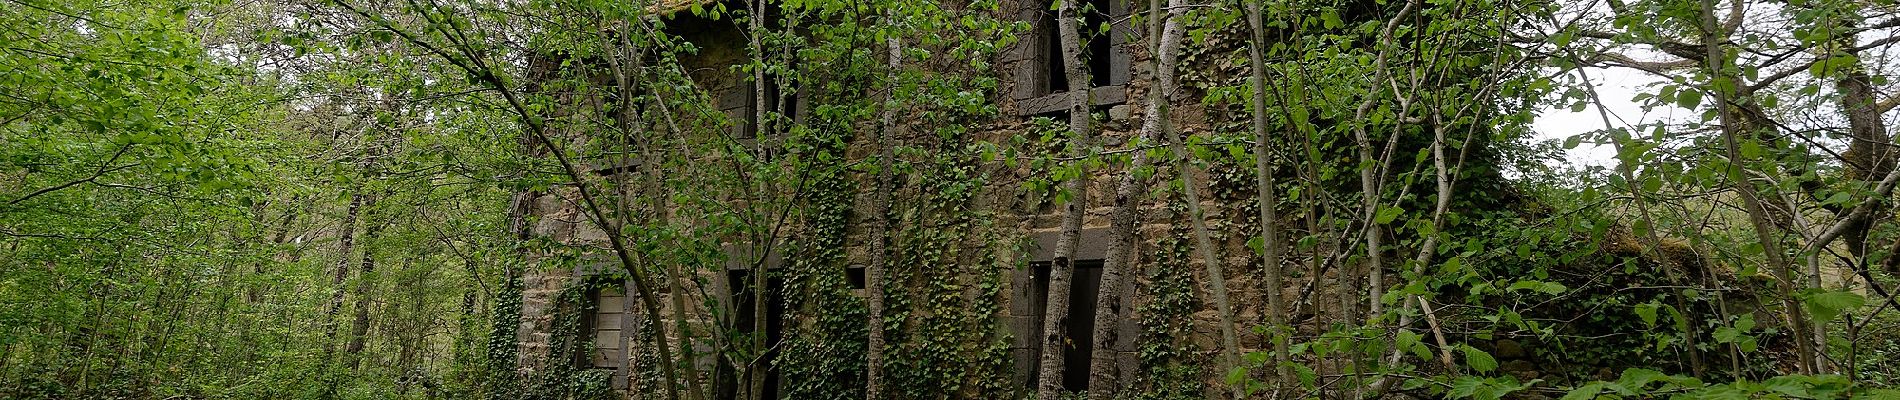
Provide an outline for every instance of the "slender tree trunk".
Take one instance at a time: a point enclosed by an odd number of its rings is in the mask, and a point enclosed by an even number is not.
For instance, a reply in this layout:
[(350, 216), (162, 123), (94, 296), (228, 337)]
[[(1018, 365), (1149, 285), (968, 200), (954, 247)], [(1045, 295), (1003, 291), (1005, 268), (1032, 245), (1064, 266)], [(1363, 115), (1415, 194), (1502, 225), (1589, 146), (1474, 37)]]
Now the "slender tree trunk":
[[(896, 80), (901, 63), (901, 44), (898, 38), (894, 35), (887, 39), (887, 79), (880, 120), (880, 127), (877, 138), (879, 165), (869, 224), (870, 258), (866, 271), (866, 288), (869, 306), (866, 399), (875, 400), (883, 398), (883, 371), (885, 344), (885, 277), (888, 260), (887, 249), (891, 195), (893, 189), (894, 148), (893, 138), (896, 127), (894, 123), (897, 106), (895, 95), (898, 86)], [(887, 23), (896, 19), (887, 17)]]
[(1038, 397), (1044, 400), (1059, 399), (1066, 395), (1061, 383), (1065, 365), (1064, 351), (1070, 344), (1067, 322), (1070, 310), (1069, 298), (1072, 290), (1074, 252), (1088, 204), (1088, 158), (1093, 152), (1092, 119), (1089, 108), (1092, 103), (1089, 72), (1080, 60), (1081, 40), (1077, 24), (1078, 12), (1076, 0), (1060, 0), (1057, 18), (1057, 32), (1070, 90), (1069, 126), (1072, 133), (1071, 150), (1076, 159), (1077, 174), (1065, 183), (1070, 199), (1065, 206), (1065, 213), (1051, 265), (1043, 319), (1038, 381)]
[[(1379, 170), (1384, 161), (1379, 158), (1368, 133), (1367, 116), (1382, 97), (1383, 88), (1391, 72), (1389, 66), (1396, 28), (1418, 8), (1420, 0), (1407, 1), (1400, 11), (1385, 23), (1374, 45), (1379, 48), (1373, 64), (1373, 75), (1364, 99), (1355, 110), (1353, 136), (1357, 151), (1361, 186), (1360, 213), (1365, 246), (1369, 312), (1367, 318), (1378, 318), (1383, 312), (1383, 228), (1377, 217), (1381, 197)], [(1383, 377), (1374, 383), (1355, 387), (1353, 397), (1360, 397), (1368, 389), (1375, 394), (1384, 392), (1391, 379)], [(1343, 320), (1350, 321), (1357, 318), (1357, 293), (1350, 293), (1341, 301), (1345, 303)], [(1353, 373), (1355, 378), (1364, 371), (1362, 359), (1355, 352)], [(1356, 279), (1353, 275), (1342, 273), (1340, 279), (1349, 280)]]
[[(649, 215), (658, 217), (659, 225), (671, 225), (674, 212), (667, 202), (665, 165), (650, 143), (667, 140), (657, 133), (643, 138), (638, 134), (652, 133), (647, 124), (635, 114), (633, 101), (640, 93), (638, 82), (628, 72), (629, 68), (637, 73), (646, 73), (645, 59), (626, 35), (608, 35), (609, 45), (626, 52), (626, 58), (632, 65), (625, 65), (617, 55), (606, 58), (614, 75), (619, 102), (616, 112), (616, 123), (633, 139), (640, 155), (636, 168), (643, 177), (641, 189), (644, 193)], [(678, 348), (681, 352), (681, 374), (684, 378), (688, 399), (706, 399), (705, 390), (700, 384), (696, 353), (691, 343), (694, 334), (687, 315), (685, 283), (689, 279), (684, 266), (676, 262), (667, 262), (667, 277), (668, 300), (674, 322)], [(635, 331), (632, 325), (623, 327), (621, 342), (626, 353), (620, 363), (630, 367)], [(663, 98), (656, 95), (652, 101), (675, 134), (679, 130), (670, 123), (671, 115)], [(654, 346), (668, 346), (663, 329), (658, 329), (659, 335), (652, 340)], [(634, 289), (632, 280), (623, 283), (623, 290), (631, 295)], [(629, 301), (624, 315), (631, 316), (637, 311)], [(648, 316), (657, 322), (660, 315)], [(643, 11), (645, 2), (638, 2), (639, 6)]]
[[(351, 333), (345, 351), (351, 371), (358, 369), (370, 323), (369, 309), (372, 304), (369, 291), (373, 287), (375, 264), (373, 251), (369, 248), (383, 227), (381, 223), (365, 218), (361, 262), (358, 272), (358, 281), (354, 291), (356, 298), (355, 315)], [(377, 198), (365, 199), (365, 207), (374, 207)], [(369, 211), (366, 215), (375, 213)]]
[[(1436, 254), (1446, 214), (1449, 210), (1453, 193), (1453, 180), (1455, 175), (1448, 164), (1445, 152), (1449, 123), (1436, 117), (1438, 110), (1434, 107), (1432, 120), (1434, 136), (1429, 148), (1433, 164), (1435, 185), (1434, 206), (1431, 215), (1431, 228), (1413, 261), (1414, 275), (1424, 276), (1426, 266), (1431, 264)], [(1450, 346), (1428, 299), (1422, 295), (1412, 296), (1412, 301), (1423, 313), (1439, 349), (1440, 361), (1448, 371), (1455, 368)], [(1400, 327), (1409, 326), (1412, 318), (1410, 310), (1401, 315)], [(1461, 149), (1469, 148), (1467, 143)]]
[[(1198, 251), (1205, 266), (1204, 273), (1210, 296), (1217, 309), (1222, 343), (1221, 356), (1223, 360), (1221, 372), (1241, 367), (1238, 352), (1239, 347), (1235, 325), (1233, 307), (1229, 298), (1225, 282), (1223, 256), (1212, 241), (1204, 212), (1200, 205), (1193, 171), (1187, 161), (1191, 155), (1182, 143), (1186, 139), (1178, 136), (1180, 132), (1173, 132), (1174, 139), (1170, 145), (1173, 151), (1173, 166), (1183, 182), (1183, 191)], [(1236, 398), (1245, 398), (1244, 386), (1231, 387)], [(1162, 125), (1169, 125), (1164, 121)]]
[[(1795, 340), (1797, 353), (1803, 373), (1818, 373), (1821, 369), (1808, 319), (1794, 296), (1793, 286), (1800, 282), (1794, 275), (1782, 249), (1780, 235), (1771, 224), (1753, 181), (1746, 172), (1746, 160), (1740, 155), (1740, 135), (1750, 134), (1748, 140), (1755, 140), (1753, 132), (1742, 132), (1745, 117), (1736, 115), (1736, 104), (1731, 104), (1732, 90), (1717, 87), (1711, 90), (1721, 125), (1721, 137), (1728, 163), (1729, 179), (1733, 182), (1761, 245), (1769, 270), (1778, 279), (1777, 290), (1792, 323), (1791, 334)], [(1714, 0), (1701, 0), (1701, 21), (1702, 41), (1706, 50), (1704, 66), (1713, 76), (1727, 79), (1736, 87), (1742, 87), (1734, 73), (1728, 72), (1730, 66), (1721, 43), (1725, 34), (1714, 18), (1715, 7)], [(1761, 127), (1749, 126), (1751, 130)]]
[(351, 200), (339, 229), (338, 259), (332, 279), (332, 296), (327, 306), (324, 321), (326, 329), (324, 353), (326, 360), (333, 360), (339, 324), (336, 318), (340, 311), (346, 292), (344, 285), (349, 275), (349, 269), (354, 242), (354, 232), (359, 213), (365, 202), (365, 196), (359, 193), (351, 195)]
[(1089, 392), (1093, 399), (1115, 399), (1120, 388), (1118, 380), (1120, 376), (1117, 345), (1121, 339), (1119, 326), (1124, 322), (1123, 309), (1127, 294), (1125, 289), (1132, 287), (1129, 277), (1135, 258), (1135, 249), (1138, 245), (1139, 207), (1144, 201), (1149, 179), (1137, 177), (1135, 171), (1145, 169), (1150, 162), (1145, 152), (1134, 152), (1128, 172), (1122, 176), (1115, 191), (1110, 216), (1109, 239), (1100, 284), (1101, 292), (1097, 299), (1096, 310), (1093, 321)]
[[(1662, 244), (1661, 235), (1655, 231), (1660, 228), (1655, 222), (1645, 194), (1640, 188), (1641, 182), (1635, 177), (1635, 167), (1628, 162), (1619, 162), (1617, 172), (1623, 179), (1630, 195), (1632, 204), (1637, 208), (1640, 221), (1648, 228), (1642, 234), (1645, 246), (1644, 253), (1664, 264), (1664, 272), (1672, 284), (1684, 284), (1687, 280), (1680, 275), (1684, 269), (1675, 259), (1661, 252)], [(1610, 118), (1587, 74), (1578, 69), (1577, 74), (1587, 90), (1591, 100), (1597, 107), (1600, 121), (1604, 124), (1604, 129), (1609, 130), (1617, 129)], [(1697, 349), (1690, 345), (1692, 368), (1697, 376), (1702, 376), (1705, 368)], [(1675, 307), (1691, 316), (1695, 314), (1679, 296), (1672, 296), (1675, 301)], [(1612, 149), (1621, 155), (1625, 144), (1620, 140), (1611, 140)], [(1739, 351), (1735, 351), (1737, 358), (1731, 361), (1739, 362)], [(1739, 365), (1735, 370), (1736, 375), (1741, 372)], [(1735, 347), (1732, 343), (1729, 347), (1734, 351)], [(1723, 304), (1718, 297), (1718, 306)]]
[(1247, 2), (1246, 12), (1251, 35), (1249, 54), (1251, 63), (1253, 98), (1252, 105), (1253, 129), (1255, 136), (1254, 152), (1263, 262), (1267, 303), (1268, 331), (1274, 354), (1276, 377), (1283, 387), (1292, 387), (1296, 384), (1289, 369), (1290, 358), (1287, 340), (1292, 331), (1285, 314), (1287, 309), (1282, 296), (1282, 259), (1280, 239), (1280, 221), (1277, 212), (1276, 178), (1272, 166), (1266, 102), (1267, 94), (1264, 49), (1266, 42), (1266, 29), (1262, 20), (1262, 6), (1260, 2)]
[(1388, 67), (1396, 29), (1418, 6), (1418, 1), (1414, 0), (1406, 3), (1397, 15), (1387, 21), (1375, 45), (1382, 47), (1378, 52), (1373, 67), (1374, 73), (1369, 92), (1356, 110), (1354, 120), (1360, 121), (1353, 131), (1360, 164), (1361, 202), (1367, 260), (1368, 290), (1370, 313), (1375, 319), (1383, 310), (1383, 240), (1384, 232), (1383, 225), (1376, 221), (1381, 196), (1380, 181), (1377, 171), (1383, 163), (1379, 158), (1367, 132), (1369, 126), (1363, 122), (1382, 96), (1378, 96), (1391, 72)]
[[(1141, 176), (1135, 171), (1146, 171), (1151, 162), (1147, 152), (1134, 152), (1129, 160), (1129, 173), (1121, 174), (1121, 180), (1115, 184), (1115, 204), (1108, 215), (1108, 244), (1106, 260), (1102, 260), (1102, 291), (1094, 304), (1093, 348), (1089, 357), (1089, 398), (1096, 400), (1108, 400), (1121, 390), (1119, 352), (1124, 308), (1134, 285), (1129, 277), (1134, 266), (1134, 249), (1140, 245), (1140, 210), (1148, 198), (1148, 186), (1151, 176)], [(1161, 129), (1150, 129), (1147, 124), (1160, 119), (1145, 118), (1140, 142), (1132, 142), (1131, 146), (1139, 146), (1145, 142), (1161, 142)], [(1147, 23), (1151, 38), (1160, 38), (1164, 20), (1160, 13), (1154, 13)], [(1160, 91), (1148, 91), (1148, 104), (1167, 104), (1167, 97)], [(1160, 0), (1150, 0), (1150, 9), (1162, 9)], [(1150, 117), (1160, 114), (1150, 109)], [(1081, 74), (1081, 80), (1087, 80), (1087, 74)], [(1070, 75), (1070, 82), (1078, 79)]]
[[(396, 336), (399, 348), (396, 363), (398, 374), (398, 393), (406, 395), (410, 386), (423, 377), (416, 359), (422, 344), (423, 331), (428, 327), (434, 316), (424, 316), (426, 296), (422, 288), (422, 283), (411, 280), (398, 280), (395, 287), (407, 294), (404, 305), (408, 310), (407, 315), (401, 315), (400, 323), (401, 329)], [(413, 264), (413, 258), (406, 257), (401, 264), (399, 271), (409, 271)], [(398, 275), (413, 275), (405, 272)], [(427, 278), (414, 278), (418, 280)]]
[[(754, 263), (750, 275), (751, 280), (752, 310), (752, 336), (750, 345), (755, 357), (744, 364), (744, 376), (746, 381), (745, 399), (762, 400), (766, 369), (763, 364), (769, 363), (766, 353), (768, 349), (768, 336), (767, 327), (769, 292), (768, 265), (762, 260), (769, 257), (769, 247), (763, 243), (776, 238), (765, 237), (752, 243), (754, 247), (767, 249), (754, 255), (762, 261)], [(761, 156), (765, 154), (770, 133), (774, 131), (768, 115), (767, 92), (768, 83), (764, 67), (753, 70), (754, 120), (754, 144)], [(767, 18), (765, 0), (751, 0), (752, 9), (749, 20), (751, 36), (751, 46), (761, 66), (767, 62), (761, 37), (768, 32), (763, 22)], [(771, 231), (762, 227), (755, 228)], [(761, 190), (762, 194), (770, 191)]]
[[(289, 233), (291, 224), (301, 211), (299, 207), (301, 196), (292, 196), (286, 203), (283, 213), (276, 225), (271, 240), (268, 244), (274, 249), (284, 243)], [(247, 303), (255, 305), (261, 302), (261, 289), (253, 285), (246, 288), (245, 295)], [(256, 276), (263, 276), (266, 272), (265, 267), (270, 263), (262, 262), (253, 263), (252, 273)]]

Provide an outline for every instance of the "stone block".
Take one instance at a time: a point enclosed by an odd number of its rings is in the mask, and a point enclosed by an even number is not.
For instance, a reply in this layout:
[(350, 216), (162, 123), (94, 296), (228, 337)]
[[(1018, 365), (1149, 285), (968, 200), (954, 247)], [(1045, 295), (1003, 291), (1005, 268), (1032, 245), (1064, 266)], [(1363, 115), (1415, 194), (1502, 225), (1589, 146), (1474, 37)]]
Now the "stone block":
[(602, 312), (596, 314), (596, 326), (602, 329), (607, 329), (622, 327), (622, 320), (624, 315), (616, 310), (613, 312), (607, 312), (608, 308), (602, 307)]
[(592, 365), (601, 368), (614, 368), (619, 366), (622, 361), (626, 359), (626, 354), (625, 350), (616, 348), (612, 349), (602, 348), (596, 351)]
[(1036, 339), (1041, 329), (1041, 318), (1032, 316), (1007, 316), (1003, 318), (1006, 333), (1012, 337), (1012, 348), (1037, 348), (1040, 344)]
[(1035, 375), (1038, 365), (1037, 361), (1039, 350), (1031, 348), (1029, 349), (1016, 349), (1011, 352), (1012, 363), (1013, 367), (1011, 373), (1014, 382), (1018, 383), (1018, 387), (1033, 387), (1032, 379)]
[(620, 340), (620, 335), (621, 331), (617, 329), (604, 329), (594, 331), (595, 339), (595, 344), (597, 348), (606, 349), (617, 349), (621, 347)]
[(1135, 109), (1132, 105), (1122, 104), (1110, 108), (1108, 114), (1111, 120), (1120, 122), (1130, 120), (1133, 116)]

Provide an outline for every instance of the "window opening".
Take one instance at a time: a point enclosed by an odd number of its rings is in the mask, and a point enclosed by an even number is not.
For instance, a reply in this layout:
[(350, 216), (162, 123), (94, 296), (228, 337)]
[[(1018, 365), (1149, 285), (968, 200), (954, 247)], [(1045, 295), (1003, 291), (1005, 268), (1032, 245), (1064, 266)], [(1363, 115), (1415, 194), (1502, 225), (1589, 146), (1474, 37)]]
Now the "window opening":
[[(1099, 297), (1103, 260), (1076, 260), (1069, 298), (1069, 312), (1066, 321), (1070, 346), (1065, 346), (1063, 355), (1066, 367), (1063, 372), (1062, 383), (1065, 390), (1073, 392), (1088, 390), (1088, 366), (1092, 362), (1093, 328), (1097, 301)], [(1034, 311), (1046, 324), (1047, 320), (1047, 296), (1052, 265), (1052, 262), (1036, 262), (1031, 264), (1034, 269)], [(1029, 383), (1032, 387), (1039, 379), (1040, 370), (1031, 370)], [(1040, 351), (1038, 347), (1036, 357), (1040, 360)]]

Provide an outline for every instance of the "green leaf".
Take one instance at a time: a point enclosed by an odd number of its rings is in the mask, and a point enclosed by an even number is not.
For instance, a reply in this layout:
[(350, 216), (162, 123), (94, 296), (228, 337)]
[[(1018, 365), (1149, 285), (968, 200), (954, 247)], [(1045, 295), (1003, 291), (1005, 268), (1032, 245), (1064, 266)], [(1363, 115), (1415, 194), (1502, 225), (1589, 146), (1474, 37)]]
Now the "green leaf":
[(1688, 109), (1694, 109), (1698, 108), (1702, 100), (1702, 93), (1697, 90), (1685, 90), (1678, 93), (1676, 97), (1677, 104), (1681, 107)]
[(1805, 376), (1777, 376), (1761, 382), (1762, 386), (1769, 390), (1788, 396), (1809, 397), (1812, 395), (1809, 390), (1810, 384)]
[(1484, 383), (1481, 378), (1470, 376), (1462, 376), (1457, 378), (1452, 382), (1448, 391), (1446, 394), (1448, 398), (1459, 399), (1474, 397)]
[(1853, 400), (1865, 400), (1888, 399), (1893, 399), (1900, 398), (1900, 390), (1890, 389), (1875, 389), (1862, 393), (1858, 394), (1853, 397)]
[(1336, 29), (1341, 27), (1344, 25), (1336, 10), (1327, 10), (1322, 12), (1321, 16), (1324, 28), (1329, 29)]
[(1544, 282), (1536, 289), (1544, 294), (1557, 295), (1562, 293), (1568, 290), (1567, 286), (1557, 282)]
[(1745, 159), (1755, 159), (1761, 157), (1763, 150), (1760, 144), (1752, 140), (1744, 140), (1740, 142), (1740, 147), (1739, 151)]
[(1248, 373), (1247, 369), (1243, 366), (1232, 368), (1232, 370), (1226, 375), (1226, 383), (1229, 385), (1236, 386), (1246, 382)]
[(1811, 294), (1803, 301), (1808, 311), (1813, 314), (1815, 320), (1823, 323), (1831, 321), (1844, 312), (1860, 307), (1865, 304), (1865, 298), (1857, 293), (1842, 291), (1824, 292)]
[(1403, 209), (1398, 207), (1382, 207), (1377, 213), (1375, 217), (1375, 223), (1383, 225), (1384, 224), (1389, 224), (1395, 220), (1403, 211)]
[(1483, 351), (1468, 345), (1463, 345), (1461, 348), (1466, 360), (1468, 366), (1481, 373), (1489, 372), (1494, 370), (1498, 367), (1498, 363), (1494, 357)]
[(1597, 395), (1603, 391), (1607, 383), (1599, 381), (1595, 381), (1581, 386), (1566, 393), (1560, 400), (1592, 400), (1598, 397)]
[(1658, 314), (1659, 304), (1655, 302), (1636, 304), (1634, 308), (1635, 313), (1639, 316), (1646, 326), (1653, 328), (1656, 324)]
[(1724, 327), (1716, 329), (1716, 330), (1710, 335), (1720, 343), (1733, 343), (1739, 340), (1743, 333), (1738, 329), (1731, 327)]
[(1298, 363), (1293, 363), (1292, 366), (1302, 386), (1311, 387), (1316, 385), (1317, 381), (1317, 372), (1309, 366)]
[(1617, 384), (1626, 390), (1640, 392), (1650, 383), (1659, 380), (1668, 378), (1668, 376), (1658, 371), (1641, 368), (1631, 368), (1623, 371), (1617, 382)]
[(1395, 346), (1402, 350), (1410, 351), (1422, 358), (1430, 358), (1429, 351), (1421, 341), (1423, 335), (1407, 330), (1401, 329), (1398, 333), (1395, 339)]
[(1845, 204), (1852, 200), (1851, 195), (1844, 191), (1836, 192), (1824, 200), (1823, 203), (1827, 204), (1836, 205)]

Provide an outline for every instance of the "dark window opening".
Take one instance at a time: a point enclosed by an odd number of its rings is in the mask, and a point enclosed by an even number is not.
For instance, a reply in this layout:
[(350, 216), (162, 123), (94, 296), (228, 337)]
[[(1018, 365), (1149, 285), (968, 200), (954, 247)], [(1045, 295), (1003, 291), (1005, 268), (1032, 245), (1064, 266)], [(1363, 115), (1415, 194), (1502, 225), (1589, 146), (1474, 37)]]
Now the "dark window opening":
[[(760, 360), (756, 372), (764, 373), (765, 382), (761, 399), (777, 399), (780, 376), (775, 364), (778, 345), (781, 341), (784, 323), (783, 317), (785, 313), (783, 295), (777, 288), (783, 287), (783, 278), (768, 276), (766, 296), (766, 352)], [(728, 275), (732, 290), (731, 303), (734, 308), (730, 311), (734, 325), (730, 330), (749, 338), (756, 332), (754, 308), (757, 303), (750, 270), (729, 270)], [(717, 398), (728, 399), (738, 397), (744, 387), (749, 384), (751, 377), (746, 375), (743, 367), (721, 362), (718, 369), (717, 384)]]
[[(764, 91), (764, 105), (768, 120), (766, 122), (783, 130), (789, 125), (792, 116), (797, 115), (799, 105), (795, 94), (785, 98), (786, 103), (782, 114), (776, 114), (780, 112), (781, 88), (781, 80), (777, 76), (768, 74), (765, 78)], [(759, 89), (750, 78), (742, 82), (745, 95), (744, 104), (745, 113), (741, 117), (743, 121), (745, 140), (751, 140), (757, 138), (761, 128), (755, 106), (759, 104), (758, 99), (755, 95)], [(765, 132), (769, 134), (774, 132)]]
[(861, 265), (853, 265), (846, 268), (846, 276), (851, 289), (865, 289), (867, 286), (867, 274), (866, 267)]
[(784, 151), (785, 134), (798, 120), (802, 103), (797, 89), (777, 76), (765, 75), (763, 103), (766, 118), (761, 122), (758, 112), (761, 99), (756, 96), (761, 88), (748, 76), (729, 92), (722, 105), (734, 124), (733, 139), (739, 143), (742, 151), (753, 152), (760, 160), (771, 160)]
[[(1069, 312), (1065, 322), (1068, 328), (1068, 341), (1072, 345), (1065, 347), (1063, 357), (1067, 366), (1063, 371), (1062, 383), (1065, 390), (1073, 392), (1088, 390), (1088, 367), (1092, 359), (1093, 329), (1103, 264), (1103, 260), (1076, 260), (1074, 264), (1074, 271), (1069, 298)], [(1052, 262), (1037, 262), (1032, 264), (1034, 271), (1033, 293), (1034, 311), (1037, 315), (1047, 316), (1047, 298)], [(1031, 370), (1029, 382), (1032, 388), (1039, 379), (1040, 370)], [(1038, 352), (1037, 360), (1042, 356)]]
[(1067, 68), (1069, 57), (1065, 57), (1061, 48), (1058, 12), (1030, 4), (1018, 14), (1034, 27), (1027, 38), (1011, 51), (1024, 56), (1013, 78), (1017, 80), (1013, 94), (1016, 101), (1014, 113), (1019, 116), (1044, 115), (1051, 112), (1070, 108), (1073, 98), (1067, 95), (1074, 90), (1090, 89), (1091, 107), (1105, 107), (1126, 103), (1125, 84), (1131, 80), (1130, 57), (1125, 50), (1127, 45), (1138, 36), (1128, 20), (1127, 0), (1081, 0), (1076, 17), (1077, 32), (1082, 41), (1076, 61), (1088, 71), (1090, 81), (1085, 84), (1069, 82)]
[[(1078, 28), (1084, 47), (1081, 56), (1090, 75), (1092, 88), (1113, 85), (1112, 56), (1113, 32), (1098, 35), (1099, 27), (1112, 21), (1111, 0), (1087, 0), (1078, 11), (1084, 15), (1083, 23)], [(1048, 77), (1048, 93), (1060, 93), (1073, 89), (1068, 81), (1066, 61), (1062, 51), (1057, 10), (1047, 10), (1038, 29), (1043, 43), (1043, 74)]]
[(602, 289), (596, 287), (589, 289), (583, 298), (584, 304), (579, 304), (576, 311), (581, 313), (579, 317), (580, 326), (578, 331), (583, 335), (573, 339), (575, 348), (571, 353), (570, 363), (573, 367), (582, 369), (593, 368), (592, 358), (597, 350), (594, 346), (598, 330), (600, 298)]

